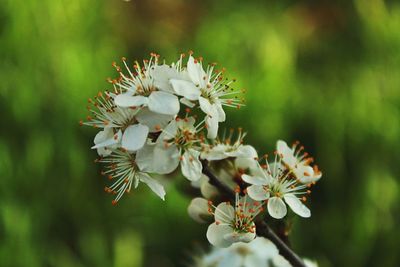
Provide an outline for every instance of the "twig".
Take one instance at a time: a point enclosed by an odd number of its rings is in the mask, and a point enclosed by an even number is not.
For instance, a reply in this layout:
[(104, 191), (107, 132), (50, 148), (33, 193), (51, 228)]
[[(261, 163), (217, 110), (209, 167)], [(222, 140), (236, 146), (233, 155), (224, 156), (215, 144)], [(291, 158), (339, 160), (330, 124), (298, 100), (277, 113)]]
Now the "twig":
[[(281, 240), (269, 226), (266, 222), (261, 220), (261, 221), (256, 222), (256, 227), (258, 235), (268, 238), (272, 242), (273, 242), (278, 249), (280, 254), (294, 267), (306, 267), (306, 266), (300, 257), (289, 247)], [(218, 188), (222, 193), (227, 195), (229, 198), (234, 199), (235, 195), (234, 191), (225, 184), (218, 179), (211, 171), (208, 166), (208, 161), (202, 161), (203, 169), (203, 174), (209, 177), (209, 183), (214, 186)]]
[(208, 165), (207, 161), (203, 161), (202, 163), (203, 167), (202, 171), (208, 178), (209, 176), (209, 183), (214, 186), (218, 188), (223, 194), (227, 195), (230, 199), (234, 199), (235, 198), (235, 194), (233, 190), (228, 186), (224, 183), (219, 180), (211, 171), (208, 167)]
[(293, 266), (296, 267), (306, 267), (306, 266), (301, 258), (289, 247), (281, 240), (269, 226), (265, 221), (261, 221), (259, 222), (258, 222), (256, 227), (257, 233), (261, 236), (268, 238), (271, 242), (273, 242), (278, 249), (280, 254)]

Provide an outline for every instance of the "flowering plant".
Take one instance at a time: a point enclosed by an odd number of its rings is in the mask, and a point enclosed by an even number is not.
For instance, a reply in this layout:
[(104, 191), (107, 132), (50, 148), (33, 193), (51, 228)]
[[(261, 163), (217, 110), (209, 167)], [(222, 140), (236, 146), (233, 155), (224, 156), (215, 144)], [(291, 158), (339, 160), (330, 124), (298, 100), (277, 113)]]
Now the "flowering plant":
[[(82, 125), (92, 126), (100, 130), (95, 137), (92, 149), (96, 149), (100, 157), (96, 161), (106, 165), (102, 173), (112, 181), (105, 191), (114, 195), (113, 205), (117, 204), (125, 194), (138, 187), (141, 182), (145, 184), (159, 197), (164, 200), (166, 192), (162, 184), (154, 175), (164, 175), (174, 172), (179, 166), (183, 176), (190, 181), (192, 186), (200, 188), (202, 197), (194, 198), (188, 208), (188, 213), (194, 220), (204, 223), (210, 222), (206, 236), (211, 244), (222, 249), (234, 246), (238, 243), (273, 242), (288, 264), (305, 267), (304, 263), (268, 225), (269, 220), (284, 218), (288, 213), (286, 205), (297, 215), (306, 218), (311, 216), (310, 209), (303, 204), (311, 192), (311, 188), (322, 176), (317, 166), (311, 166), (313, 160), (296, 141), (291, 148), (283, 141), (279, 140), (274, 154), (274, 161), (270, 162), (267, 155), (259, 158), (256, 149), (250, 145), (244, 144), (245, 133), (240, 128), (235, 138), (235, 131), (231, 130), (227, 136), (219, 136), (219, 123), (226, 121), (225, 107), (241, 108), (243, 100), (240, 96), (241, 92), (230, 87), (235, 80), (225, 79), (225, 69), (217, 70), (213, 63), (204, 68), (202, 58), (195, 58), (190, 52), (187, 61), (183, 53), (176, 62), (169, 64), (159, 62), (159, 55), (152, 53), (149, 60), (144, 60), (142, 65), (136, 62), (131, 69), (124, 57), (122, 60), (124, 68), (112, 63), (118, 73), (118, 78), (108, 80), (112, 85), (112, 90), (99, 93), (94, 99), (89, 99), (89, 108), (90, 115)], [(253, 255), (260, 255), (261, 251), (252, 251)], [(272, 240), (266, 242), (263, 237)], [(245, 249), (252, 249), (252, 244)], [(228, 254), (235, 250), (228, 250)]]

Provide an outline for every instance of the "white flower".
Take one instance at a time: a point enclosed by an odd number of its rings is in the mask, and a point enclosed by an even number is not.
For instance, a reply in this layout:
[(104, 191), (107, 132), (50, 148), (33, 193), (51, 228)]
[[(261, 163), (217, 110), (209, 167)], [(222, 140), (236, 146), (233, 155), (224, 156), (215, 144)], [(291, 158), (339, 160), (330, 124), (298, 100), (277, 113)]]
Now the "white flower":
[(97, 134), (94, 141), (95, 145), (91, 148), (98, 150), (99, 155), (106, 156), (110, 154), (110, 149), (122, 147), (130, 151), (137, 151), (143, 147), (147, 139), (149, 132), (158, 132), (172, 120), (174, 116), (155, 113), (146, 108), (124, 108), (115, 105), (114, 101), (116, 94), (108, 92), (98, 94), (94, 101), (89, 99), (95, 108), (88, 107), (93, 116), (88, 116), (88, 121), (82, 124), (105, 129)]
[[(292, 267), (292, 266), (284, 257), (279, 254), (278, 254), (273, 257), (271, 261), (272, 266), (277, 267)], [(307, 267), (318, 267), (318, 265), (316, 262), (308, 260), (309, 259), (303, 259), (304, 265)]]
[(276, 247), (272, 242), (267, 239), (260, 237), (256, 237), (251, 243), (241, 243), (243, 242), (236, 243), (227, 248), (222, 248), (214, 247), (210, 253), (200, 256), (195, 257), (194, 267), (272, 267), (271, 263), (274, 258), (279, 255), (278, 249)]
[(148, 174), (139, 170), (135, 161), (135, 155), (123, 150), (117, 149), (109, 156), (104, 158), (99, 159), (98, 162), (107, 164), (102, 174), (107, 176), (111, 180), (116, 180), (110, 187), (106, 187), (105, 191), (116, 195), (115, 199), (111, 202), (115, 205), (125, 193), (125, 192), (129, 193), (132, 187), (137, 188), (140, 182), (147, 184), (152, 191), (162, 199), (164, 200), (165, 191), (162, 185)]
[(230, 203), (223, 202), (216, 207), (214, 212), (215, 222), (208, 227), (207, 234), (207, 238), (212, 245), (219, 247), (228, 247), (236, 242), (251, 242), (255, 237), (255, 224), (253, 220), (256, 215), (262, 210), (262, 206), (259, 202), (253, 201), (246, 196), (241, 197), (237, 192), (236, 195), (235, 204), (234, 208)]
[[(241, 178), (252, 186), (247, 187), (247, 194), (253, 199), (259, 201), (268, 200), (268, 205), (267, 205), (269, 214), (274, 218), (279, 219), (283, 218), (287, 213), (287, 209), (285, 203), (286, 202), (293, 211), (300, 216), (306, 218), (311, 216), (311, 212), (301, 201), (297, 196), (310, 193), (310, 190), (304, 191), (308, 185), (298, 184), (297, 180), (291, 177), (289, 172), (281, 167), (280, 162), (274, 162), (276, 163), (269, 165), (267, 161), (267, 170), (263, 172), (253, 176), (245, 174), (244, 173)], [(304, 200), (307, 198), (303, 197), (301, 198)]]
[[(256, 237), (251, 243), (236, 243), (227, 248), (223, 248), (213, 247), (211, 251), (208, 253), (195, 254), (193, 258), (193, 263), (189, 266), (200, 267), (291, 267), (292, 265), (284, 258), (280, 255), (276, 246), (269, 240), (262, 237)], [(317, 263), (304, 259), (304, 262), (307, 267), (317, 267)]]
[(183, 95), (187, 100), (198, 100), (201, 109), (206, 115), (206, 126), (208, 129), (208, 138), (214, 139), (217, 135), (219, 122), (225, 121), (226, 116), (222, 106), (226, 106), (239, 107), (241, 102), (235, 98), (228, 97), (232, 95), (237, 94), (237, 92), (231, 91), (229, 85), (234, 81), (224, 82), (222, 76), (222, 72), (214, 72), (214, 65), (208, 66), (205, 72), (200, 61), (195, 59), (190, 55), (187, 65), (187, 74), (189, 78), (177, 79), (170, 79), (170, 82), (173, 88), (179, 95)]
[(120, 79), (115, 82), (115, 85), (124, 91), (124, 93), (117, 95), (115, 99), (116, 106), (125, 107), (133, 107), (148, 106), (149, 110), (156, 113), (168, 115), (176, 115), (179, 111), (180, 107), (179, 98), (166, 88), (157, 87), (154, 79), (152, 75), (152, 72), (157, 64), (158, 55), (152, 55), (149, 61), (144, 61), (143, 69), (137, 61), (134, 67), (134, 71), (132, 72), (127, 65), (124, 58), (123, 62), (129, 74), (130, 75), (126, 75), (121, 72), (119, 67), (116, 67), (120, 74)]
[(178, 167), (180, 155), (178, 150), (174, 146), (166, 147), (158, 146), (156, 143), (148, 142), (143, 148), (137, 151), (136, 158), (136, 162), (141, 171), (152, 173), (163, 174), (167, 174), (172, 172)]
[(302, 155), (301, 152), (305, 148), (302, 146), (297, 149), (299, 142), (294, 143), (293, 148), (289, 148), (285, 141), (279, 140), (277, 143), (277, 150), (278, 154), (282, 157), (283, 162), (287, 167), (301, 182), (305, 184), (315, 182), (321, 178), (322, 174), (318, 169), (318, 168), (315, 164), (314, 168), (309, 165), (313, 162), (313, 158), (309, 157), (308, 153), (304, 152)]
[[(158, 138), (155, 145), (150, 145), (142, 151), (138, 151), (138, 164), (141, 170), (163, 174), (173, 171), (178, 165), (180, 162), (182, 174), (188, 179), (192, 181), (200, 179), (202, 175), (202, 165), (199, 158), (200, 153), (197, 149), (197, 146), (200, 141), (197, 135), (197, 130), (194, 125), (195, 121), (193, 117), (187, 117), (182, 119), (178, 118), (170, 122), (170, 123), (162, 132)], [(156, 154), (162, 155), (162, 157)]]
[(160, 88), (163, 88), (163, 90), (176, 94), (183, 97), (180, 102), (190, 107), (194, 107), (194, 103), (190, 101), (197, 101), (201, 93), (199, 89), (195, 87), (195, 88), (186, 87), (180, 85), (191, 81), (188, 73), (187, 69), (183, 68), (182, 60), (184, 55), (182, 53), (180, 58), (177, 62), (170, 65), (165, 64), (161, 65), (155, 65), (152, 72), (152, 77), (153, 75), (155, 85)]
[(216, 140), (214, 145), (205, 146), (203, 151), (200, 157), (206, 159), (209, 161), (217, 160), (221, 160), (229, 157), (248, 158), (258, 158), (257, 151), (252, 146), (248, 145), (243, 145), (243, 139), (247, 133), (242, 133), (242, 129), (239, 127), (239, 132), (236, 140), (233, 144), (231, 141), (233, 133), (233, 128), (231, 131), (229, 136), (221, 141), (220, 140)]

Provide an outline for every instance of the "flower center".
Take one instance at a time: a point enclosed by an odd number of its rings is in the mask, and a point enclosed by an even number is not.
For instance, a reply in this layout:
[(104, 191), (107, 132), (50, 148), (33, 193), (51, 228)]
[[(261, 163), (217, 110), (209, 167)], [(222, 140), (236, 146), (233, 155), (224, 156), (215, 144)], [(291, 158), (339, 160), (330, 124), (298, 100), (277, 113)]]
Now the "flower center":
[(157, 91), (157, 89), (152, 83), (148, 82), (149, 84), (146, 85), (144, 81), (143, 83), (142, 81), (143, 85), (138, 86), (136, 90), (136, 93), (142, 96), (148, 97), (152, 92)]
[(200, 89), (201, 93), (201, 96), (206, 99), (211, 103), (209, 104), (214, 104), (216, 99), (212, 94), (210, 89), (206, 88), (202, 88)]

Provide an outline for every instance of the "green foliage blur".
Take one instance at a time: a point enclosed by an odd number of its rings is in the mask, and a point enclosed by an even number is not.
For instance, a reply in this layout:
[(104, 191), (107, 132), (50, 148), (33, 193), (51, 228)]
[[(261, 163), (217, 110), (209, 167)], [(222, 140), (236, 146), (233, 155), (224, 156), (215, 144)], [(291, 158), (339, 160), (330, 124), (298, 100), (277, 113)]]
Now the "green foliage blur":
[(87, 98), (110, 87), (105, 79), (116, 74), (110, 63), (124, 56), (131, 60), (147, 58), (150, 52), (158, 52), (169, 61), (190, 49), (210, 62), (216, 62), (227, 68), (229, 76), (237, 78), (236, 88), (246, 88), (246, 106), (239, 110), (228, 110), (228, 122), (221, 127), (244, 127), (248, 132), (247, 142), (256, 146), (260, 154), (273, 152), (277, 138), (289, 141), (300, 140), (314, 157), (324, 174), (309, 200), (313, 216), (309, 219), (296, 219), (291, 232), (292, 247), (301, 255), (318, 260), (321, 267), (342, 266), (400, 266), (399, 195), (400, 153), (400, 3), (396, 1), (370, 0), (336, 1), (235, 1), (229, 0), (205, 1), (161, 0), (148, 1), (96, 0), (2, 0), (0, 7), (0, 112), (1, 116), (0, 149), (0, 266), (11, 267), (29, 266), (89, 267), (181, 266), (190, 259), (190, 253), (206, 247), (206, 225), (199, 225), (188, 218), (186, 208), (190, 198), (185, 192), (187, 183), (180, 177), (168, 177), (166, 202), (162, 202), (143, 185), (113, 208), (110, 197), (102, 191), (108, 180), (99, 174), (101, 167), (93, 163), (97, 153), (90, 149), (96, 130), (77, 125), (86, 115)]

